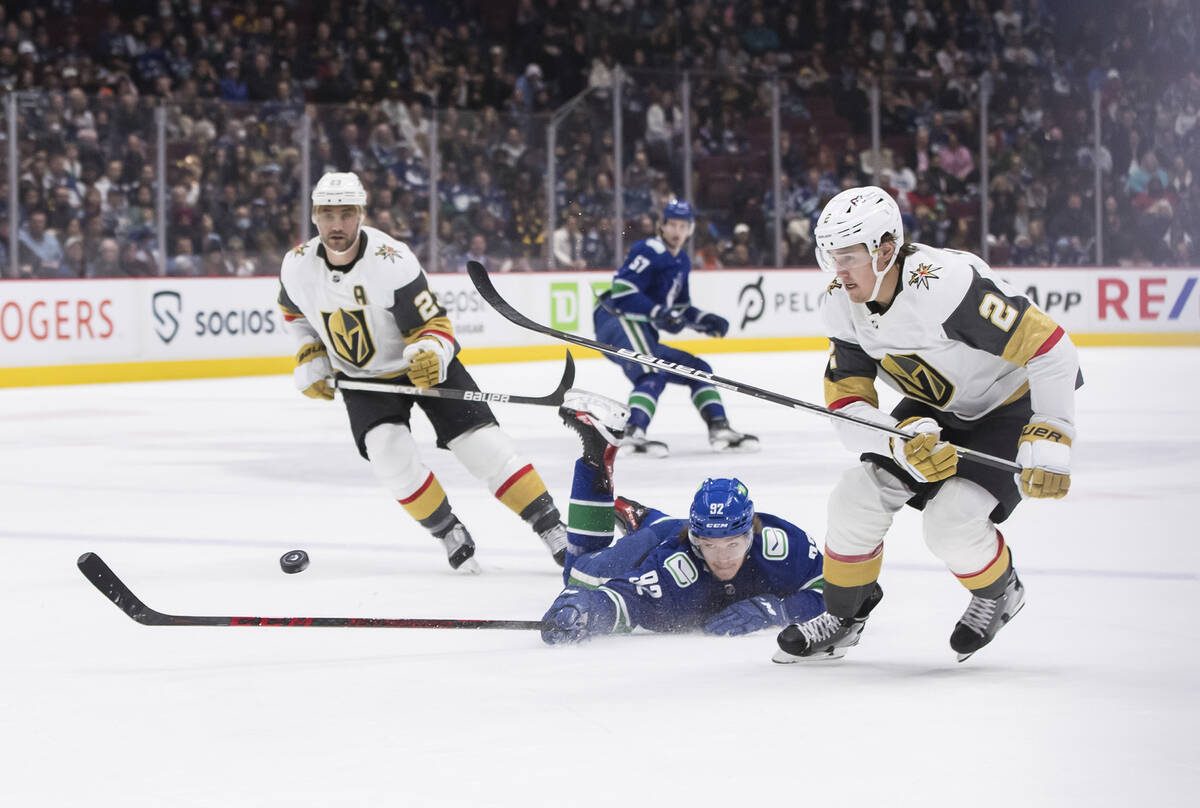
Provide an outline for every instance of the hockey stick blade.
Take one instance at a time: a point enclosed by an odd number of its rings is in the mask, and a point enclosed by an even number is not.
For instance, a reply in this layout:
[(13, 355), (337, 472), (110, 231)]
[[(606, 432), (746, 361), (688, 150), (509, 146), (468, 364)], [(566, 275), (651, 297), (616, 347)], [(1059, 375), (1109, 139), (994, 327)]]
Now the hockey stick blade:
[[(675, 375), (703, 380), (717, 387), (796, 409), (808, 410), (831, 418), (850, 422), (869, 429), (907, 438), (913, 436), (898, 429), (886, 426), (748, 384), (723, 378), (716, 375), (628, 349), (616, 347), (580, 336), (548, 327), (534, 321), (517, 311), (500, 295), (483, 265), (475, 261), (468, 261), (467, 268), (469, 277), (485, 301), (508, 320), (521, 327), (611, 356), (630, 361)], [(1014, 473), (1021, 472), (1020, 466), (1009, 460), (958, 446), (954, 448), (960, 458)]]
[(418, 618), (336, 618), (302, 617), (214, 616), (189, 616), (166, 614), (146, 606), (96, 553), (86, 552), (77, 560), (77, 566), (86, 578), (106, 597), (134, 621), (146, 626), (249, 626), (274, 627), (412, 628), (541, 630), (548, 626), (543, 621)]
[(385, 382), (350, 379), (338, 380), (337, 387), (343, 389), (400, 394), (435, 398), (496, 403), (526, 404), (558, 407), (563, 403), (565, 394), (572, 386), (575, 376), (575, 365), (572, 355), (567, 351), (562, 377), (558, 385), (554, 391), (544, 396), (533, 396), (452, 389), (439, 387), (422, 388)]

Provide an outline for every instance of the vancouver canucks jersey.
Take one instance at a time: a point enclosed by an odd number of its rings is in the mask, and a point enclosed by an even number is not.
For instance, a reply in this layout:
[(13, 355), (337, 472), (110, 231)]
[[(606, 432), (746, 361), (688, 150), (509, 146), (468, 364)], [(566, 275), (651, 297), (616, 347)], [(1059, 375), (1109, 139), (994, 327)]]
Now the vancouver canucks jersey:
[(627, 631), (639, 626), (654, 631), (687, 631), (700, 628), (706, 620), (735, 602), (758, 595), (770, 594), (783, 599), (789, 620), (804, 621), (823, 611), (823, 559), (814, 541), (799, 527), (767, 513), (757, 513), (750, 553), (735, 577), (728, 581), (718, 581), (687, 540), (688, 520), (671, 518), (652, 510), (641, 528), (618, 540), (609, 548), (579, 557), (570, 571), (567, 585), (605, 590), (617, 604), (617, 621), (613, 631)]
[(878, 407), (874, 381), (877, 375), (902, 394), (970, 422), (1030, 391), (1034, 413), (1071, 427), (1074, 421), (1074, 392), (1078, 370), (1075, 351), (1063, 329), (1026, 297), (997, 276), (974, 254), (913, 244), (918, 250), (905, 258), (893, 300), (884, 312), (875, 303), (854, 304), (836, 279), (829, 285), (822, 310), (832, 349), (825, 375), (826, 404), (835, 410), (859, 401)]
[(449, 319), (431, 291), (419, 262), (407, 245), (372, 227), (361, 227), (357, 259), (346, 267), (332, 267), (326, 263), (324, 247), (317, 236), (287, 252), (281, 266), (279, 303), (287, 326), (299, 345), (318, 339), (325, 344), (333, 369), (352, 377), (388, 377), (400, 375), (407, 364), (402, 355), (406, 345), (422, 337), (437, 338), (457, 349)]
[(688, 278), (691, 267), (689, 255), (682, 248), (674, 257), (660, 238), (653, 237), (636, 242), (631, 248), (625, 261), (615, 275), (608, 304), (622, 316), (631, 320), (645, 320), (655, 305), (666, 309), (690, 303)]

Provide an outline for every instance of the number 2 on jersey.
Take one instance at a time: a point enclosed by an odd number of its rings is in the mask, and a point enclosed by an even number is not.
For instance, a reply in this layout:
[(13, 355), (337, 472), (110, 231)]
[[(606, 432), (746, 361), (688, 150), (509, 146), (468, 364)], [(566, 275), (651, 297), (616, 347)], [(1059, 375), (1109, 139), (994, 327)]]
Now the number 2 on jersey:
[(427, 321), (436, 316), (438, 306), (430, 291), (426, 289), (421, 291), (415, 296), (413, 301), (416, 308), (423, 321)]
[(1007, 332), (1017, 319), (1018, 313), (1014, 307), (1006, 303), (994, 294), (988, 293), (983, 297), (979, 309), (981, 316), (987, 319), (1003, 331)]

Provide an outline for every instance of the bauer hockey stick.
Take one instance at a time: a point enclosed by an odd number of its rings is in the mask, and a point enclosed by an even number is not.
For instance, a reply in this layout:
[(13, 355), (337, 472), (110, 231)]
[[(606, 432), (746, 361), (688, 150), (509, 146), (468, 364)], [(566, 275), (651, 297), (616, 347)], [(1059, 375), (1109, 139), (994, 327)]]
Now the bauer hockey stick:
[[(700, 379), (721, 388), (796, 409), (808, 410), (831, 418), (854, 423), (863, 427), (908, 439), (912, 435), (896, 428), (886, 426), (748, 384), (727, 379), (651, 355), (617, 347), (542, 325), (530, 319), (515, 309), (499, 294), (482, 264), (471, 260), (468, 264), (468, 274), (481, 296), (504, 317), (518, 326), (609, 355), (679, 376)], [(1012, 461), (966, 448), (954, 446), (958, 457), (1005, 471), (1019, 474), (1021, 467)]]
[(85, 577), (106, 597), (131, 618), (142, 625), (155, 626), (241, 626), (403, 628), (488, 629), (540, 630), (548, 626), (541, 621), (416, 618), (342, 618), (296, 617), (220, 616), (189, 616), (166, 614), (146, 606), (97, 554), (88, 551), (79, 557), (77, 565)]
[(563, 404), (565, 392), (570, 389), (574, 381), (575, 369), (573, 358), (568, 350), (562, 377), (557, 388), (552, 392), (544, 396), (532, 396), (474, 391), (437, 387), (423, 388), (386, 382), (348, 379), (339, 379), (336, 386), (340, 389), (380, 392), (436, 398), (497, 403), (506, 403), (557, 406)]

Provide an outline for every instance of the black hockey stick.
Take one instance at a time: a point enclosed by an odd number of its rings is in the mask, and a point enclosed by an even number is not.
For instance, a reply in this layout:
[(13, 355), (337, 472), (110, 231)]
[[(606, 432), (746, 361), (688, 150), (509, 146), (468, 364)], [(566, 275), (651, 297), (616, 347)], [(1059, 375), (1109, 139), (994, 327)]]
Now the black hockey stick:
[(554, 391), (544, 396), (532, 396), (474, 391), (437, 387), (423, 388), (386, 382), (349, 379), (339, 379), (336, 386), (341, 389), (379, 392), (447, 399), (552, 406), (558, 406), (563, 403), (565, 392), (570, 389), (574, 381), (575, 369), (573, 358), (568, 350), (566, 357), (562, 378)]
[[(913, 436), (896, 428), (886, 426), (748, 384), (731, 380), (703, 371), (624, 348), (620, 348), (539, 324), (517, 311), (499, 294), (482, 264), (471, 260), (467, 266), (469, 276), (482, 297), (505, 318), (517, 325), (536, 332), (622, 359), (631, 361), (675, 375), (699, 379), (721, 388), (796, 409), (808, 410), (832, 418), (850, 422), (869, 429), (908, 438)], [(1019, 473), (1022, 467), (1009, 460), (962, 447), (954, 447), (960, 458), (1014, 473)]]
[(143, 625), (154, 626), (260, 626), (307, 627), (411, 628), (490, 629), (540, 630), (547, 626), (542, 621), (415, 618), (343, 618), (297, 617), (217, 616), (186, 616), (161, 613), (145, 605), (96, 553), (88, 552), (80, 556), (77, 562), (79, 569), (94, 586), (133, 620)]

